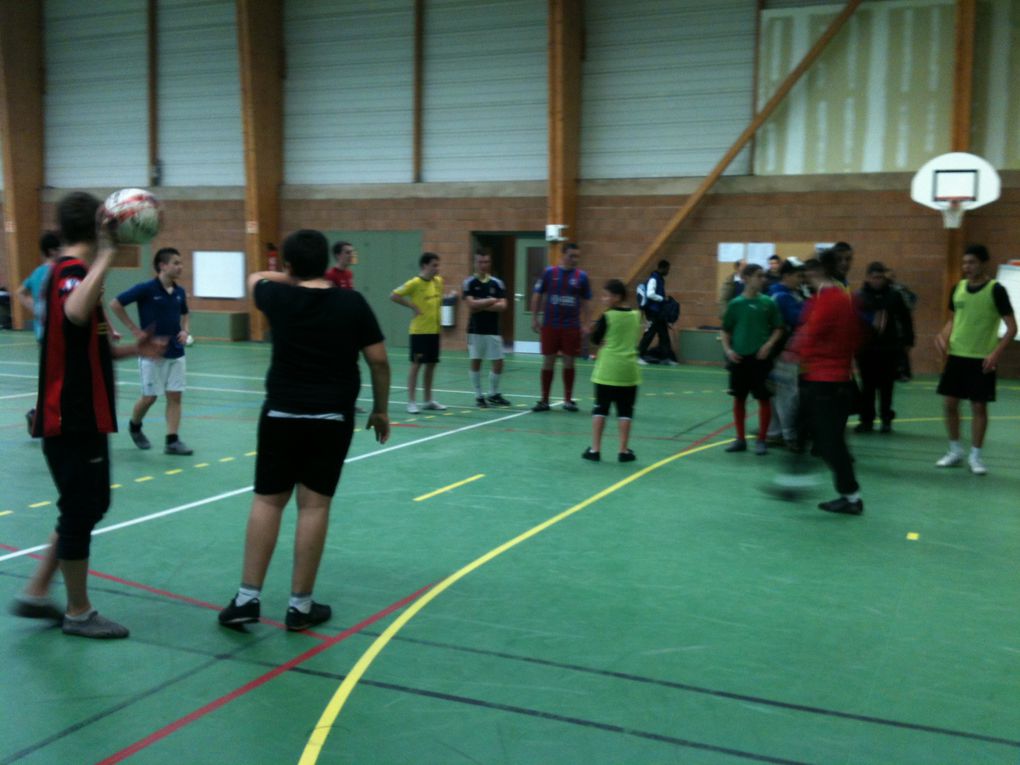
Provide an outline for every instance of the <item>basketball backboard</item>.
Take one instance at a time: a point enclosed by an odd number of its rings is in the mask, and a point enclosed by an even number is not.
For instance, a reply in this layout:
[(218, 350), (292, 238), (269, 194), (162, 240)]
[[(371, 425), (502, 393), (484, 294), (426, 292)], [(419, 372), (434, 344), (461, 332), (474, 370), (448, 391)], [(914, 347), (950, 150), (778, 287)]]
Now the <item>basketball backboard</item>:
[(911, 186), (911, 199), (922, 205), (942, 212), (945, 228), (959, 228), (965, 211), (985, 205), (998, 199), (1001, 192), (1001, 183), (998, 173), (992, 165), (979, 156), (964, 152), (951, 152), (931, 159), (914, 174)]

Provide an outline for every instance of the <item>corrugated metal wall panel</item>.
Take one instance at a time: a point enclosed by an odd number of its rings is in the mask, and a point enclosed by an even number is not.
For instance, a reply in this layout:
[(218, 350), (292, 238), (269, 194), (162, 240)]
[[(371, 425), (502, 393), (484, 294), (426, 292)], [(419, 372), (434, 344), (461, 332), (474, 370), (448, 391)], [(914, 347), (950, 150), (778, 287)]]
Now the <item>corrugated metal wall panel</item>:
[(159, 0), (157, 20), (158, 35), (159, 153), (163, 169), (162, 184), (171, 186), (244, 185), (244, 168), (238, 47), (235, 0)]
[(4, 166), (3, 161), (3, 146), (4, 136), (0, 132), (0, 190), (4, 189), (4, 179), (3, 170)]
[(423, 127), (423, 180), (432, 181), (542, 180), (548, 176), (547, 108), (547, 0), (431, 0), (426, 4)]
[(973, 142), (975, 152), (983, 156), (996, 167), (1004, 169), (1020, 169), (1020, 91), (1020, 0), (986, 0), (979, 4), (975, 65)]
[(44, 40), (46, 73), (45, 114), (45, 178), (48, 185), (59, 187), (119, 186), (142, 185), (148, 181), (146, 4), (135, 0), (100, 0), (84, 3), (74, 0), (46, 0), (44, 14)]
[[(755, 162), (758, 175), (782, 174), (909, 171), (918, 168), (929, 158), (949, 150), (949, 125), (952, 101), (954, 0), (888, 0), (864, 3), (759, 133)], [(839, 4), (822, 7), (776, 10), (763, 13), (759, 81), (761, 103), (765, 100), (807, 51), (840, 9)]]
[[(585, 16), (587, 40), (583, 69), (582, 174), (584, 178), (664, 177), (706, 175), (751, 120), (756, 3), (751, 0), (717, 0), (711, 3), (687, 0), (665, 3), (660, 0), (587, 0)], [(747, 174), (750, 165), (745, 152), (730, 165), (727, 174)]]
[(288, 184), (322, 184), (411, 181), (412, 165), (413, 4), (407, 0), (362, 0), (353, 3), (334, 0), (286, 0), (284, 8), (284, 31), (287, 67), (284, 88), (284, 177)]

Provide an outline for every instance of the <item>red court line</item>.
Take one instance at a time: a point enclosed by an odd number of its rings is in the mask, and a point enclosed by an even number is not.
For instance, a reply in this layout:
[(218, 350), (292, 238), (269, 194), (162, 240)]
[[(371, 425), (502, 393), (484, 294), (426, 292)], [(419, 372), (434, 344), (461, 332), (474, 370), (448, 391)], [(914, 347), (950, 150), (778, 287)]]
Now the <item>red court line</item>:
[(126, 759), (139, 751), (168, 736), (178, 730), (268, 682), (279, 675), (299, 665), (366, 628), (416, 599), (432, 587), (434, 583), (426, 586), (370, 616), (359, 623), (334, 636), (283, 664), (223, 696), (195, 710), (109, 757), (100, 761), (97, 765), (112, 765)]
[[(221, 611), (221, 606), (150, 586), (142, 583), (133, 581), (95, 570), (89, 568), (88, 575), (114, 582), (132, 588), (137, 589), (199, 607), (217, 611)], [(261, 618), (259, 622), (281, 629), (287, 629), (285, 624), (271, 619)], [(327, 640), (331, 636), (304, 629), (303, 634), (322, 640)], [(0, 548), (13, 552), (18, 552), (19, 548), (0, 543)], [(40, 561), (42, 556), (34, 553), (26, 556)]]

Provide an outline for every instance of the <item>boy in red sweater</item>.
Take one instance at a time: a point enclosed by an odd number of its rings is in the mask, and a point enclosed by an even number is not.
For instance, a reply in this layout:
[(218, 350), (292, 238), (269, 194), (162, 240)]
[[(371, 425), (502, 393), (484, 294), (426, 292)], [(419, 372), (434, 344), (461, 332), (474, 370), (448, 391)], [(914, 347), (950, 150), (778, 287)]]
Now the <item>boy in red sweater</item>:
[(798, 359), (801, 367), (800, 402), (800, 420), (803, 430), (813, 440), (815, 450), (833, 471), (835, 488), (841, 495), (833, 500), (818, 504), (820, 509), (830, 512), (858, 515), (864, 511), (851, 456), (845, 440), (845, 429), (853, 397), (851, 370), (854, 356), (860, 342), (860, 321), (851, 297), (839, 281), (840, 253), (831, 249), (820, 254), (818, 266), (808, 263), (807, 280), (816, 294), (805, 303), (801, 326), (791, 342), (791, 351)]

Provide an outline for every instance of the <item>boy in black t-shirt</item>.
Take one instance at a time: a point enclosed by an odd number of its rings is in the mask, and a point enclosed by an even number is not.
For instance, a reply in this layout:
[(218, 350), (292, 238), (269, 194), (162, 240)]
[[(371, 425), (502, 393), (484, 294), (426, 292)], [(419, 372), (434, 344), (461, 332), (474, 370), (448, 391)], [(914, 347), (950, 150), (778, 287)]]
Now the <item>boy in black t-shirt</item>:
[[(511, 403), (501, 395), (499, 388), (503, 365), (503, 343), (499, 327), (501, 314), (507, 307), (505, 286), (501, 280), (491, 274), (491, 257), (486, 251), (475, 254), (475, 273), (463, 282), (463, 296), (470, 312), (468, 327), (468, 352), (470, 363), (470, 379), (476, 395), (476, 403), (481, 408), (486, 408), (490, 405), (507, 406)], [(483, 395), (481, 381), (481, 365), (483, 360), (491, 360), (490, 389), (488, 397)]]
[(373, 312), (359, 292), (335, 288), (324, 276), (328, 260), (328, 241), (319, 231), (300, 230), (288, 237), (283, 246), (284, 272), (256, 272), (247, 281), (257, 306), (268, 318), (272, 336), (272, 362), (266, 378), (266, 398), (259, 423), (254, 496), (248, 524), (241, 585), (236, 595), (219, 614), (219, 623), (229, 627), (259, 621), (261, 590), (277, 539), (282, 513), (295, 489), (298, 508), (291, 595), (285, 619), (288, 630), (302, 630), (330, 619), (330, 606), (312, 602), (312, 592), (327, 532), (330, 505), (352, 437), (355, 402), (360, 388), (359, 353), (366, 359), (372, 380), (374, 405), (367, 424), (382, 444), (389, 436), (388, 404), (390, 373), (383, 337)]

